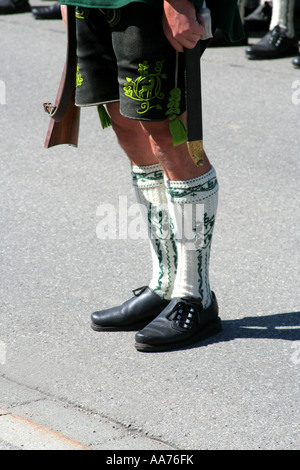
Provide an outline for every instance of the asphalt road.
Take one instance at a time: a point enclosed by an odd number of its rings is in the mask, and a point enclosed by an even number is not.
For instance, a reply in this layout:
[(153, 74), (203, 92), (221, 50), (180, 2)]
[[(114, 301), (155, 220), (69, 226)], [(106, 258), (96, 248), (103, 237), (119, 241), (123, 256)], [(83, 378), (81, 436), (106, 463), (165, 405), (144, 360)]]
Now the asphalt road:
[[(134, 349), (134, 333), (96, 333), (90, 329), (90, 313), (94, 310), (118, 304), (131, 296), (131, 290), (148, 283), (151, 274), (149, 249), (147, 240), (121, 239), (118, 229), (116, 239), (99, 239), (97, 229), (103, 204), (113, 208), (117, 227), (126, 207), (131, 208), (135, 201), (129, 177), (129, 164), (110, 130), (101, 131), (95, 109), (82, 110), (79, 148), (64, 146), (46, 150), (42, 148), (49, 120), (42, 108), (42, 102), (54, 100), (63, 66), (66, 42), (65, 31), (60, 21), (36, 22), (30, 14), (0, 17), (0, 196), (1, 310), (0, 325), (0, 409), (0, 449), (52, 448), (37, 433), (32, 441), (23, 420), (58, 433), (57, 447), (61, 435), (91, 449), (203, 450), (242, 449), (299, 450), (300, 295), (299, 223), (300, 91), (300, 70), (292, 69), (291, 58), (269, 61), (247, 61), (243, 47), (208, 49), (203, 59), (204, 142), (207, 152), (217, 172), (220, 185), (219, 208), (212, 249), (211, 284), (218, 298), (224, 331), (210, 340), (186, 349), (158, 354), (143, 354)], [(14, 416), (23, 417), (22, 427), (15, 426)]]

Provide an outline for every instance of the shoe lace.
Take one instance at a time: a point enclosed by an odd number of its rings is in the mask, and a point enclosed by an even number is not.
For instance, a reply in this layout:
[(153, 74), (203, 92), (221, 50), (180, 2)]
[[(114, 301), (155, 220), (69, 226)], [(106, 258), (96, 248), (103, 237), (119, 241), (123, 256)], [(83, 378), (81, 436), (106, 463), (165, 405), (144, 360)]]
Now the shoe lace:
[(135, 296), (137, 297), (142, 294), (145, 290), (146, 288), (147, 290), (147, 286), (144, 286), (137, 288), (132, 291)]
[(282, 40), (283, 40), (284, 34), (281, 29), (280, 26), (276, 25), (270, 33), (269, 43), (277, 47), (281, 44)]
[(177, 303), (172, 310), (169, 315), (169, 319), (174, 321), (176, 325), (187, 330), (191, 329), (193, 327), (196, 318), (200, 309), (202, 309), (202, 306), (200, 302), (194, 302), (190, 300), (187, 301), (183, 299)]

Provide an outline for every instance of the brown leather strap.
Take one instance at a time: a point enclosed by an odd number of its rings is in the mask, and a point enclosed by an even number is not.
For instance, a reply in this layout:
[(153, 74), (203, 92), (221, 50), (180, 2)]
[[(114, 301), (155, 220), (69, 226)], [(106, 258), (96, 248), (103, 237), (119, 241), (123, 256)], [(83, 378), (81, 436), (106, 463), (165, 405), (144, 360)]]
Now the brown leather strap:
[(77, 58), (76, 53), (76, 40), (75, 7), (67, 5), (67, 48), (65, 64), (60, 84), (55, 103), (55, 105), (48, 103), (43, 104), (45, 111), (57, 122), (61, 121), (67, 112), (70, 102), (74, 95), (76, 75)]
[(56, 145), (67, 144), (77, 146), (78, 142), (80, 118), (80, 108), (75, 105), (75, 95), (76, 73), (77, 62), (76, 49), (76, 30), (75, 7), (67, 6), (67, 50), (65, 63), (58, 90), (55, 105), (48, 103), (44, 103), (44, 108), (51, 118), (49, 124), (44, 145), (46, 149)]

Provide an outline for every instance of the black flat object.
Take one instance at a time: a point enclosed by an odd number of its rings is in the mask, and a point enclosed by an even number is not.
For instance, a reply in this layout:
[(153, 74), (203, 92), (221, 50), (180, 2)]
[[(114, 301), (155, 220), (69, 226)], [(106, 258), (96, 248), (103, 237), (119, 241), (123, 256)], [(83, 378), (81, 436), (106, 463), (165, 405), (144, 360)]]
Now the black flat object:
[(31, 8), (29, 3), (28, 0), (0, 0), (0, 15), (13, 14), (29, 12), (31, 11)]
[(291, 38), (287, 37), (283, 29), (277, 26), (270, 31), (257, 43), (247, 48), (245, 52), (248, 59), (274, 59), (284, 57), (294, 52), (296, 47), (296, 38)]
[(185, 347), (207, 338), (218, 333), (222, 330), (221, 320), (218, 315), (218, 304), (214, 293), (211, 306), (204, 310), (200, 300), (192, 297), (188, 297), (173, 299), (160, 315), (135, 335), (135, 346), (138, 351), (147, 352), (155, 352), (171, 350)]
[(293, 66), (296, 68), (300, 68), (300, 54), (299, 56), (293, 59), (292, 62)]
[(91, 328), (96, 331), (136, 331), (142, 328), (154, 319), (158, 315), (162, 312), (165, 307), (169, 304), (170, 300), (163, 299), (150, 288), (145, 286), (133, 291), (134, 296), (119, 306), (95, 312), (91, 314)]
[(61, 13), (60, 4), (61, 3), (57, 2), (53, 5), (49, 6), (33, 7), (32, 9), (32, 13), (36, 20), (37, 19), (41, 19), (39, 20), (47, 19), (51, 20), (56, 19), (61, 19), (62, 17)]

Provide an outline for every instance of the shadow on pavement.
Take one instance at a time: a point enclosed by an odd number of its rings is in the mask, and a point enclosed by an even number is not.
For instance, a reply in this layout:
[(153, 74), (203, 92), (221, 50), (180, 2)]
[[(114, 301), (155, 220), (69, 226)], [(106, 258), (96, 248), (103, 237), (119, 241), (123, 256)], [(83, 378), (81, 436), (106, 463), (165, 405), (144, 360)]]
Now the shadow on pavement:
[(188, 347), (181, 349), (190, 349), (216, 343), (231, 341), (238, 338), (261, 339), (276, 339), (294, 341), (300, 341), (300, 311), (297, 312), (281, 313), (263, 316), (255, 316), (232, 320), (222, 320), (222, 330), (219, 334), (204, 341), (196, 343)]

